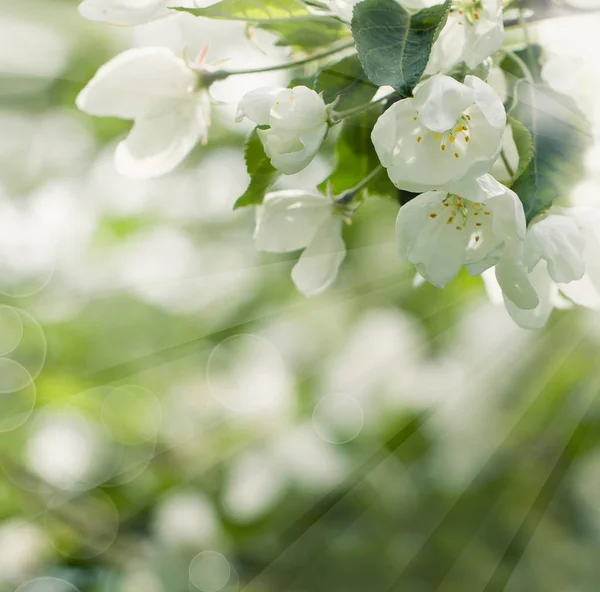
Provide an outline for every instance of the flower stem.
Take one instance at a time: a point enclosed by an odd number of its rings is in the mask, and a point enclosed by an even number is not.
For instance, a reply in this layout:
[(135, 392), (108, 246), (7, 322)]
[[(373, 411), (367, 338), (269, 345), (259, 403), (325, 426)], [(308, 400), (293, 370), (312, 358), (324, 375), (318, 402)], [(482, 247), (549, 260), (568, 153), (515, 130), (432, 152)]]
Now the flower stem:
[[(522, 28), (524, 40), (526, 45), (527, 51), (527, 55), (531, 64), (535, 64), (535, 57), (533, 53), (533, 50), (529, 33), (529, 28), (525, 18), (525, 13), (522, 5), (519, 9), (519, 24)], [(528, 69), (529, 74), (531, 78), (530, 82), (533, 82), (533, 77), (530, 70)]]
[(335, 54), (355, 46), (353, 40), (338, 46), (312, 55), (302, 59), (281, 64), (254, 69), (230, 71), (221, 71), (214, 73), (220, 80), (230, 76), (263, 73), (288, 69), (304, 65), (309, 63)]
[(513, 168), (510, 164), (504, 150), (501, 150), (501, 151), (500, 155), (503, 163), (512, 181), (516, 180), (515, 179), (515, 172)]
[(383, 101), (390, 97), (395, 93), (391, 93), (376, 100), (361, 104), (356, 107), (346, 110), (338, 112), (334, 112), (333, 117), (335, 123), (337, 123), (343, 119), (358, 114), (362, 113), (369, 110)]
[(385, 169), (382, 165), (379, 165), (374, 169), (361, 181), (355, 186), (343, 192), (335, 201), (338, 205), (346, 205), (350, 204), (361, 191), (380, 173)]
[(509, 57), (518, 65), (522, 72), (524, 76), (530, 83), (534, 84), (534, 78), (529, 68), (523, 59), (518, 56), (515, 52), (506, 50), (504, 54)]

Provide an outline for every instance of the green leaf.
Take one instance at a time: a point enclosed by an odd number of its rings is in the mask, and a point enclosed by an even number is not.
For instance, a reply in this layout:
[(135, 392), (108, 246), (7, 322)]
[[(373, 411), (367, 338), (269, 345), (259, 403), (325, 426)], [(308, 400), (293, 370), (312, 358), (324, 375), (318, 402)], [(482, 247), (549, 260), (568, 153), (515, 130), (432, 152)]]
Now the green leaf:
[(312, 20), (305, 20), (263, 24), (258, 27), (280, 36), (275, 43), (276, 46), (285, 47), (291, 47), (293, 50), (309, 52), (319, 48), (325, 47), (349, 36), (347, 29), (340, 21), (334, 19), (319, 18)]
[(509, 115), (508, 120), (512, 130), (513, 139), (515, 143), (519, 157), (519, 162), (517, 170), (515, 173), (515, 179), (520, 177), (529, 165), (533, 157), (534, 153), (533, 137), (529, 130), (520, 121)]
[(353, 55), (345, 58), (340, 61), (321, 70), (316, 76), (314, 88), (317, 92), (322, 92), (326, 103), (332, 103), (336, 98), (341, 97), (335, 107), (337, 111), (343, 111), (360, 105), (369, 102), (377, 91), (378, 87), (372, 84), (367, 78), (357, 55)]
[(245, 158), (247, 171), (251, 179), (248, 187), (242, 196), (238, 198), (234, 205), (234, 209), (252, 205), (258, 205), (262, 204), (265, 194), (270, 188), (279, 176), (279, 172), (272, 166), (268, 157), (265, 153), (262, 143), (255, 128), (247, 141), (245, 149)]
[(390, 85), (407, 97), (419, 81), (426, 67), (434, 40), (445, 23), (450, 7), (450, 0), (442, 4), (411, 14), (394, 0), (365, 0), (356, 5), (352, 22), (352, 30), (361, 63), (369, 79), (378, 86)]
[(205, 8), (192, 8), (174, 7), (173, 10), (185, 12), (198, 16), (217, 19), (250, 21), (256, 23), (282, 22), (302, 18), (315, 18), (300, 0), (222, 0), (221, 2)]
[[(320, 185), (319, 189), (324, 192), (330, 184), (334, 194), (338, 195), (345, 191), (354, 187), (376, 168), (381, 165), (371, 140), (371, 131), (381, 111), (374, 109), (343, 120), (341, 132), (336, 145), (336, 167), (331, 176)], [(385, 172), (383, 171), (367, 185), (367, 189), (370, 193), (388, 197), (394, 197), (397, 191)]]
[(533, 84), (521, 79), (515, 87), (516, 103), (511, 115), (522, 123), (531, 134), (533, 147), (533, 155), (528, 165), (512, 186), (523, 204), (526, 217), (528, 223), (537, 215), (549, 207), (558, 199), (566, 197), (574, 186), (584, 175), (583, 155), (591, 145), (591, 136), (585, 128), (585, 118), (571, 99), (555, 92), (546, 85)]

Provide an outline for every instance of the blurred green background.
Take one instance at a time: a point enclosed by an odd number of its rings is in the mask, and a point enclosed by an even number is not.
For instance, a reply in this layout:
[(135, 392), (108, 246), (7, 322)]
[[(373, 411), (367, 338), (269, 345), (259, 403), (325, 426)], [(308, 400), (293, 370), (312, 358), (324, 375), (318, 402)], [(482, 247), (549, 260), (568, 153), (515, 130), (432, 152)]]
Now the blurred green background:
[[(413, 285), (414, 271), (397, 260), (394, 247), (395, 202), (376, 199), (364, 205), (344, 233), (349, 251), (337, 283), (324, 295), (307, 300), (295, 291), (289, 275), (296, 256), (256, 255), (252, 242), (254, 212), (230, 210), (247, 183), (242, 148), (249, 127), (233, 123), (236, 100), (253, 87), (288, 82), (284, 74), (236, 78), (215, 85), (210, 145), (197, 148), (180, 169), (161, 179), (137, 182), (118, 176), (111, 163), (115, 145), (131, 123), (89, 117), (74, 108), (75, 96), (101, 65), (121, 51), (134, 45), (164, 45), (193, 55), (209, 40), (209, 61), (244, 67), (278, 63), (288, 55), (266, 32), (255, 32), (247, 39), (242, 25), (195, 20), (187, 14), (128, 30), (82, 20), (74, 0), (0, 1), (0, 590), (26, 592), (280, 592), (491, 591), (593, 592), (600, 582), (600, 325), (595, 312), (556, 310), (544, 332), (518, 330), (503, 309), (488, 304), (481, 280), (462, 275), (445, 290)], [(598, 20), (587, 18), (543, 24), (538, 33), (550, 56), (570, 64), (554, 82), (574, 93), (596, 127)], [(309, 169), (286, 179), (281, 187), (315, 187), (331, 170), (332, 139)], [(599, 151), (595, 147), (587, 161), (589, 177), (572, 191), (576, 201), (597, 202), (600, 179)]]

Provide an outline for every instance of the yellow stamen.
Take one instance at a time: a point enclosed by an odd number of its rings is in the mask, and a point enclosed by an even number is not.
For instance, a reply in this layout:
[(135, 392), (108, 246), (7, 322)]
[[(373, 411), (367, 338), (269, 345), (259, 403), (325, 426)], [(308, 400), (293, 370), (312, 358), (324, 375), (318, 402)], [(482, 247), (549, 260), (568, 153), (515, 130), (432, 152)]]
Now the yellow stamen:
[(445, 145), (441, 145), (441, 150), (444, 151), (446, 150), (446, 146)]
[(454, 155), (456, 159), (457, 157), (457, 159), (461, 157), (460, 156), (458, 152), (457, 154), (455, 151)]
[(420, 136), (417, 137), (417, 141), (419, 144), (422, 140), (422, 137)]
[(449, 138), (449, 140), (452, 144), (453, 143), (456, 141), (456, 137), (453, 135), (452, 134)]
[(439, 140), (441, 138), (441, 134), (440, 133), (436, 133), (435, 135), (434, 133), (434, 138), (435, 140)]

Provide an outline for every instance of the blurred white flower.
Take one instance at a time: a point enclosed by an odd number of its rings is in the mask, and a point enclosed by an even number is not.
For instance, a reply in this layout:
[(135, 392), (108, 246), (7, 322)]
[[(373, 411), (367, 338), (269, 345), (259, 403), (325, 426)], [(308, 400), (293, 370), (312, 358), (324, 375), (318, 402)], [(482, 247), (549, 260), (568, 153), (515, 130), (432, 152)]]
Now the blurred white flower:
[(484, 277), (491, 300), (498, 301), (500, 293), (510, 315), (520, 327), (531, 329), (544, 327), (554, 307), (565, 308), (568, 304), (561, 294), (578, 304), (596, 309), (600, 304), (600, 267), (598, 263), (600, 256), (600, 216), (598, 212), (589, 208), (572, 208), (564, 211), (557, 208), (530, 225), (524, 242), (511, 244), (495, 267), (495, 278), (489, 271)]
[(210, 99), (205, 89), (198, 89), (198, 76), (183, 60), (165, 48), (143, 48), (127, 50), (104, 65), (77, 97), (77, 107), (94, 116), (133, 119), (135, 123), (128, 137), (118, 145), (115, 156), (115, 164), (118, 171), (127, 176), (138, 178), (156, 177), (169, 172), (179, 165), (200, 140), (206, 143), (210, 118)]
[(318, 436), (310, 423), (304, 423), (299, 425), (289, 426), (279, 434), (274, 435), (264, 446), (243, 452), (236, 460), (229, 465), (223, 495), (222, 502), (229, 516), (237, 522), (246, 523), (259, 519), (281, 499), (287, 488), (293, 485), (299, 489), (320, 491), (329, 488), (339, 482), (346, 475), (347, 467), (345, 460), (333, 446)]
[(1, 85), (0, 95), (12, 93), (21, 89), (28, 90), (37, 90), (41, 86), (51, 84), (54, 79), (61, 74), (67, 65), (69, 54), (68, 44), (58, 31), (40, 23), (2, 14), (0, 18), (0, 72), (3, 76), (8, 75), (27, 77), (26, 86), (22, 86), (21, 82)]
[(17, 585), (35, 573), (49, 551), (48, 541), (44, 533), (33, 524), (17, 519), (11, 519), (3, 522), (0, 528), (0, 582), (8, 582)]
[(328, 117), (327, 108), (321, 96), (314, 91), (304, 86), (297, 86), (291, 89), (279, 88), (260, 88), (246, 94), (240, 103), (236, 119), (239, 123), (246, 117), (259, 126), (269, 126), (268, 129), (258, 129), (258, 134), (263, 144), (265, 151), (273, 166), (285, 174), (294, 174), (305, 168), (316, 156), (328, 129)]
[(48, 483), (56, 487), (67, 490), (86, 489), (96, 485), (93, 478), (100, 467), (100, 462), (104, 460), (104, 442), (99, 430), (91, 423), (75, 412), (50, 411), (39, 414), (33, 424), (31, 435), (27, 443), (26, 454), (28, 468)]
[(228, 515), (238, 522), (245, 523), (250, 522), (259, 518), (280, 499), (287, 484), (287, 478), (279, 463), (269, 454), (262, 451), (250, 451), (243, 454), (230, 464), (224, 488), (222, 503)]
[(452, 68), (461, 62), (465, 62), (470, 69), (474, 69), (482, 62), (501, 48), (504, 38), (504, 31), (502, 7), (502, 0), (455, 0), (447, 21), (432, 49), (426, 72), (430, 74), (449, 72)]
[(398, 215), (396, 229), (399, 252), (401, 256), (417, 266), (419, 273), (430, 282), (439, 287), (443, 287), (456, 276), (463, 266), (473, 275), (477, 275), (497, 262), (505, 243), (510, 240), (516, 240), (525, 238), (525, 218), (522, 205), (516, 194), (489, 175), (485, 175), (473, 182), (463, 182), (454, 186), (450, 191), (431, 191), (420, 195), (401, 207)]
[(278, 253), (305, 249), (292, 271), (292, 278), (298, 290), (307, 296), (317, 295), (324, 291), (334, 282), (346, 252), (345, 246), (342, 236), (342, 216), (335, 213), (335, 205), (329, 197), (313, 192), (289, 190), (267, 193), (263, 205), (258, 209), (255, 233), (255, 245), (257, 250)]
[(506, 113), (502, 103), (492, 88), (477, 77), (467, 75), (464, 85), (445, 75), (437, 75), (415, 87), (414, 96), (397, 102), (380, 116), (372, 132), (372, 140), (381, 162), (393, 183), (399, 188), (415, 192), (426, 191), (446, 186), (467, 176), (476, 177), (488, 172), (499, 154), (506, 123)]
[(142, 24), (154, 20), (166, 17), (174, 13), (168, 9), (172, 7), (184, 7), (207, 6), (220, 0), (205, 1), (201, 0), (83, 0), (79, 6), (79, 12), (83, 17), (93, 21), (100, 21), (115, 25), (129, 26)]
[(154, 521), (153, 529), (160, 540), (167, 545), (176, 547), (183, 546), (198, 548), (209, 545), (215, 540), (219, 532), (219, 520), (211, 501), (201, 494), (191, 491), (182, 491), (169, 495), (158, 504)]

